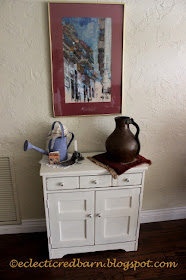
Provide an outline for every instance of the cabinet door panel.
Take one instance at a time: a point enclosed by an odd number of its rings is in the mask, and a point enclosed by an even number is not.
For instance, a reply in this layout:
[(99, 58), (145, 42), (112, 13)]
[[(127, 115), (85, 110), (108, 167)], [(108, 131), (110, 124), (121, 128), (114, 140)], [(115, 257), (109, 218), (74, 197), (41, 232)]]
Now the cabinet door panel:
[(52, 239), (52, 248), (67, 247), (89, 245), (94, 245), (94, 192), (80, 192), (82, 193), (74, 192), (69, 193), (56, 193), (48, 194), (49, 206), (49, 216), (50, 228)]
[(102, 244), (122, 242), (129, 241), (134, 241), (136, 238), (137, 223), (138, 219), (139, 203), (140, 188), (136, 188), (132, 189), (111, 190), (103, 191), (96, 191), (96, 204), (95, 237), (95, 244)]

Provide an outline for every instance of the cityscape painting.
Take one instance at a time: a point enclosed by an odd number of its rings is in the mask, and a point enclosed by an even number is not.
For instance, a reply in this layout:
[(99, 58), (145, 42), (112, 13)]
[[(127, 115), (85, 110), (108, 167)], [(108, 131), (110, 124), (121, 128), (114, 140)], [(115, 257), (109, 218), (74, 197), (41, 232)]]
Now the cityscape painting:
[(64, 76), (65, 98), (65, 103), (78, 103), (101, 102), (111, 102), (111, 53), (112, 31), (112, 18), (74, 17), (63, 17), (62, 20), (63, 42), (63, 54)]
[(88, 3), (49, 2), (48, 4), (51, 63), (52, 91), (52, 107), (54, 117), (67, 116), (84, 116), (122, 114), (123, 76), (123, 43), (124, 21), (124, 4)]

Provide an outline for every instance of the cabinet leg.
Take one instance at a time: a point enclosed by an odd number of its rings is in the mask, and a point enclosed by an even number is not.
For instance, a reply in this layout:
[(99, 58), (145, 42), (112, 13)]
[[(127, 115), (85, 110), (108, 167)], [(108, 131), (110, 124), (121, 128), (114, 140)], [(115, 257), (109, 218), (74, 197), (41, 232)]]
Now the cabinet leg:
[(138, 243), (136, 242), (129, 242), (131, 243), (127, 243), (122, 246), (124, 247), (120, 249), (127, 251), (125, 252), (136, 251), (137, 251), (138, 245)]
[(61, 252), (60, 250), (60, 253), (56, 253), (49, 251), (49, 258), (50, 260), (55, 259), (61, 259), (67, 254), (65, 252)]
[(138, 242), (136, 242), (134, 250), (137, 251), (138, 249)]

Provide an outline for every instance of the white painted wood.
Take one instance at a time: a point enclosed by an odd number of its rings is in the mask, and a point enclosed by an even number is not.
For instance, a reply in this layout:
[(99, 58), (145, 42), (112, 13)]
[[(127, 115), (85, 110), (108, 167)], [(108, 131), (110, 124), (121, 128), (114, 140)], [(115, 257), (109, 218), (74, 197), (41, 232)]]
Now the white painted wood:
[[(145, 172), (144, 170), (142, 173), (142, 179), (140, 191), (139, 205), (138, 214), (137, 227), (136, 236), (136, 240), (140, 239), (139, 238), (140, 224), (140, 218), (142, 206), (143, 194), (144, 188)], [(138, 242), (136, 242), (135, 249), (136, 251), (138, 248)]]
[(82, 192), (80, 193), (76, 192), (74, 193), (54, 193), (48, 194), (49, 206), (50, 229), (51, 233), (52, 241), (51, 247), (53, 248), (77, 246), (94, 245), (94, 199), (93, 192)]
[(47, 186), (47, 190), (57, 190), (70, 189), (74, 189), (79, 188), (79, 177), (59, 177), (55, 178), (47, 178), (46, 182)]
[[(95, 164), (88, 159), (87, 158), (99, 153), (84, 153), (83, 155), (85, 159), (86, 160), (81, 161), (81, 164), (75, 164), (67, 168), (53, 168), (49, 166), (41, 164), (40, 175), (43, 176), (53, 177), (70, 176), (74, 176), (95, 175), (99, 175), (110, 174), (107, 170)], [(126, 171), (125, 174), (130, 173), (134, 173), (143, 172), (143, 171), (148, 169), (148, 164), (143, 164), (130, 169), (131, 170)]]
[(119, 176), (118, 177), (117, 179), (113, 179), (113, 186), (127, 186), (132, 185), (130, 186), (141, 185), (142, 183), (142, 177), (143, 173), (142, 172), (140, 173), (125, 173)]
[[(75, 164), (67, 169), (53, 168), (46, 166), (41, 166), (41, 176), (43, 176), (43, 184), (48, 241), (49, 254), (50, 258), (62, 257), (64, 255), (69, 253), (84, 252), (100, 250), (112, 249), (137, 250), (139, 227), (139, 218), (143, 192), (143, 173), (148, 168), (146, 164), (131, 169), (123, 175), (119, 176), (119, 179), (113, 180), (107, 170), (96, 165), (85, 157), (94, 155), (92, 154), (84, 154), (85, 160), (80, 164)], [(62, 179), (65, 188), (58, 187)], [(126, 175), (130, 180), (124, 180)]]
[(144, 210), (141, 212), (140, 223), (147, 223), (156, 222), (173, 220), (186, 219), (186, 206), (182, 207), (170, 208), (163, 209), (145, 210)]
[[(127, 252), (131, 251), (135, 251), (135, 248), (136, 242), (126, 242), (124, 243), (120, 243), (101, 245), (87, 246), (75, 247), (61, 248), (55, 249), (51, 249), (50, 254), (50, 259), (54, 259), (61, 258), (65, 255), (69, 254), (80, 253), (93, 252), (97, 251), (116, 250), (121, 249), (126, 251)], [(107, 257), (110, 258), (112, 262), (112, 257), (110, 256)], [(94, 261), (98, 261), (100, 260), (96, 260)]]
[(97, 176), (93, 175), (95, 176), (81, 176), (80, 179), (80, 188), (99, 188), (111, 186), (112, 179), (111, 175), (101, 175)]
[(136, 235), (138, 215), (139, 204), (139, 200), (140, 188), (136, 188), (132, 189), (121, 189), (117, 190), (97, 191), (96, 194), (96, 202), (95, 239), (95, 244), (103, 244), (123, 242), (136, 240)]
[(49, 203), (47, 193), (47, 187), (46, 185), (47, 177), (43, 176), (42, 178), (43, 184), (43, 188), (44, 200), (45, 210), (46, 224), (47, 232), (48, 244), (49, 258), (51, 255), (51, 237), (50, 239), (51, 235), (50, 225), (49, 212)]
[[(121, 188), (125, 189), (125, 188), (129, 189), (133, 189), (135, 187), (133, 186), (118, 186), (112, 187), (114, 186), (107, 186), (109, 187), (99, 188), (90, 188), (86, 189), (88, 188), (81, 189), (83, 188), (75, 189), (70, 189), (62, 190), (54, 191), (50, 191), (46, 190), (47, 193), (51, 193), (55, 192), (60, 193), (70, 192), (68, 193), (73, 192), (71, 193), (78, 192), (83, 192), (89, 190), (93, 191), (93, 190), (95, 191), (99, 189), (99, 190), (103, 189), (101, 190), (119, 189), (117, 188), (121, 189)], [(134, 186), (137, 187), (141, 187), (140, 185), (138, 186)]]
[(32, 219), (28, 220), (23, 220), (21, 224), (7, 225), (1, 225), (0, 228), (0, 235), (9, 234), (29, 233), (36, 232), (42, 232), (46, 231), (46, 220), (44, 219)]

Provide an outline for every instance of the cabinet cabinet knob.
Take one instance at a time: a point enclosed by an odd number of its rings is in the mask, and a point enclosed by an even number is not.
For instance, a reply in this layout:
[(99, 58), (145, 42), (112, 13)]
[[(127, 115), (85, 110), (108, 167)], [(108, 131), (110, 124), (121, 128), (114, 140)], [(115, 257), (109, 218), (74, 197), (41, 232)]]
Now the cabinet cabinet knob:
[(64, 184), (63, 181), (62, 183), (61, 181), (60, 186), (62, 186), (63, 188)]
[(98, 184), (98, 181), (96, 180), (93, 181), (94, 184)]
[(124, 179), (125, 182), (128, 182), (131, 181), (127, 178)]
[(98, 212), (97, 217), (101, 217), (101, 213), (99, 213)]
[(88, 216), (87, 214), (88, 218), (92, 218), (93, 217), (92, 214), (88, 214)]

